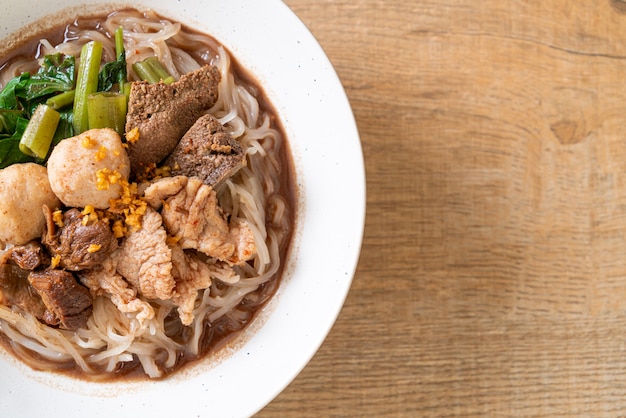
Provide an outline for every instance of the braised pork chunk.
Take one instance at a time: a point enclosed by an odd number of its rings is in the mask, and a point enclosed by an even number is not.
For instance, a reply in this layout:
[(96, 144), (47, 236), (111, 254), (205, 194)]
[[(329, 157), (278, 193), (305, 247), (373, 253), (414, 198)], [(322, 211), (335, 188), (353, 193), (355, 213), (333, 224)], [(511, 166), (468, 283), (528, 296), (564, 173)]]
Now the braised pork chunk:
[(46, 271), (31, 272), (28, 277), (28, 280), (34, 289), (36, 289), (44, 303), (46, 310), (43, 316), (43, 321), (51, 325), (58, 326), (63, 329), (71, 330), (75, 330), (85, 325), (92, 311), (92, 298), (88, 289), (78, 283), (72, 273), (62, 270), (44, 270)]
[(185, 134), (176, 147), (164, 162), (165, 166), (171, 167), (172, 176), (183, 175), (189, 177), (196, 177), (200, 179), (206, 184), (213, 187), (230, 176), (246, 163), (243, 146), (236, 140), (232, 138), (230, 134), (218, 120), (210, 114), (201, 116), (197, 121)]

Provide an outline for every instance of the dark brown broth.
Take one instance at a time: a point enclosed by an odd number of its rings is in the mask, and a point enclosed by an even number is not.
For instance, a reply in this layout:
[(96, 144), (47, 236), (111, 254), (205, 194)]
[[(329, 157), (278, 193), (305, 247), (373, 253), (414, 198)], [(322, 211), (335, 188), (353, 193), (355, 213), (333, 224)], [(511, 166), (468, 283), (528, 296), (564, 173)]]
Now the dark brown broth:
[[(279, 193), (287, 203), (290, 229), (280, 247), (281, 264), (279, 270), (272, 279), (247, 296), (238, 306), (239, 310), (246, 312), (246, 317), (243, 323), (236, 322), (224, 317), (211, 324), (205, 321), (203, 336), (201, 340), (201, 354), (197, 356), (185, 352), (179, 353), (176, 365), (164, 373), (164, 377), (215, 353), (235, 339), (254, 319), (266, 303), (275, 293), (285, 272), (285, 265), (290, 249), (296, 216), (297, 200), (297, 193), (295, 185), (295, 172), (291, 155), (284, 129), (275, 109), (268, 99), (262, 87), (254, 77), (241, 66), (229, 51), (232, 66), (237, 83), (244, 86), (256, 96), (263, 114), (269, 115), (272, 127), (279, 132), (282, 142), (277, 158), (281, 165), (280, 180), (281, 188)], [(4, 68), (10, 61), (18, 57), (39, 57), (38, 43), (40, 39), (45, 38), (55, 45), (67, 39), (66, 35), (69, 26), (73, 25), (82, 28), (93, 28), (101, 30), (99, 24), (108, 14), (104, 15), (81, 17), (69, 24), (61, 23), (55, 27), (32, 35), (20, 42), (0, 59), (0, 70)], [(87, 380), (110, 381), (120, 378), (137, 380), (148, 379), (138, 361), (138, 360), (126, 363), (112, 375), (108, 374), (87, 377), (74, 363), (60, 364), (50, 364), (52, 371)], [(186, 328), (173, 316), (173, 326), (177, 331), (171, 338), (181, 341), (185, 340)], [(0, 345), (18, 357), (9, 338), (0, 331)], [(194, 30), (183, 25), (183, 31), (194, 32)], [(34, 357), (45, 363), (46, 361), (33, 353)]]

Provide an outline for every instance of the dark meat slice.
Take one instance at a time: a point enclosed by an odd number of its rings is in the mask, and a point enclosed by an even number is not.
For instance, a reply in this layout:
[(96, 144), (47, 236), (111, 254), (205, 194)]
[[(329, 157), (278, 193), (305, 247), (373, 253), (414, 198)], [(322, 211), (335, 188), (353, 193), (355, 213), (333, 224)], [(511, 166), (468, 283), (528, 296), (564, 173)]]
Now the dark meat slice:
[(8, 250), (9, 255), (12, 261), (16, 263), (21, 268), (25, 270), (34, 270), (40, 267), (47, 267), (50, 263), (50, 258), (40, 243), (34, 241), (24, 244), (26, 245), (15, 246)]
[(80, 211), (74, 208), (67, 211), (63, 214), (63, 226), (58, 228), (53, 219), (53, 215), (48, 206), (43, 207), (47, 228), (42, 240), (53, 256), (60, 256), (60, 266), (71, 271), (87, 270), (99, 265), (118, 247), (118, 243), (112, 232), (108, 220), (98, 219), (83, 225), (83, 216)]
[(214, 186), (230, 176), (246, 163), (243, 146), (237, 141), (233, 139), (220, 122), (213, 115), (206, 114), (199, 118), (196, 122), (186, 133), (173, 151), (163, 164), (170, 167), (172, 176), (183, 175), (189, 177), (197, 177), (209, 186)]
[(45, 305), (46, 310), (43, 316), (43, 321), (50, 325), (57, 326), (62, 329), (71, 330), (75, 330), (84, 326), (92, 312), (92, 298), (88, 289), (78, 283), (72, 273), (62, 270), (46, 270), (38, 272), (31, 272), (28, 277), (28, 281), (38, 292)]
[[(128, 153), (131, 164), (131, 169), (136, 175), (140, 173), (151, 164), (156, 164), (163, 160), (176, 146), (185, 133), (201, 115), (214, 105), (217, 100), (220, 77), (219, 70), (214, 66), (206, 65), (199, 69), (183, 76), (177, 81), (171, 84), (160, 83), (133, 82), (129, 99), (127, 119), (125, 127), (128, 141)], [(138, 128), (138, 137), (135, 141), (130, 133), (134, 128)]]
[(32, 288), (28, 280), (28, 276), (30, 272), (21, 268), (10, 260), (10, 256), (7, 252), (0, 261), (0, 304), (11, 307), (18, 307), (40, 319), (42, 318), (46, 309), (44, 304), (35, 289)]

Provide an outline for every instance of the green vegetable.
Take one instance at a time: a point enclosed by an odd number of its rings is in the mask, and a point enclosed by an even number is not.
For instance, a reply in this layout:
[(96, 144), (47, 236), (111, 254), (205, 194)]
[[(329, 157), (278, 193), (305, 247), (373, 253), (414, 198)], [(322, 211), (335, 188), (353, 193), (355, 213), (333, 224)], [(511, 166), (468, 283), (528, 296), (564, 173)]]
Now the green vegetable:
[(42, 65), (36, 74), (24, 73), (10, 80), (0, 93), (0, 134), (6, 134), (10, 136), (14, 133), (18, 116), (27, 119), (35, 108), (49, 96), (61, 92), (73, 89), (74, 85), (75, 59), (71, 56), (63, 56), (59, 54), (45, 56), (42, 61)]
[(88, 129), (87, 99), (89, 95), (97, 91), (98, 85), (98, 77), (102, 53), (102, 43), (95, 41), (91, 41), (83, 46), (81, 50), (80, 60), (76, 84), (76, 91), (73, 109), (74, 113), (73, 120), (73, 128), (75, 134), (80, 134)]
[(55, 54), (46, 56), (42, 60), (42, 64), (38, 72), (33, 75), (29, 73), (24, 73), (10, 80), (0, 92), (0, 169), (15, 163), (38, 161), (35, 157), (22, 153), (19, 148), (20, 141), (33, 112), (40, 104), (45, 102), (49, 97), (74, 88), (75, 74), (75, 57)]
[(118, 57), (121, 53), (125, 52), (125, 49), (123, 41), (123, 27), (121, 26), (116, 29), (114, 36), (115, 40), (116, 54)]
[(22, 153), (19, 149), (19, 143), (23, 133), (28, 123), (28, 120), (23, 118), (17, 118), (16, 123), (15, 132), (10, 136), (0, 140), (0, 168), (4, 168), (8, 166), (16, 163), (31, 162), (36, 161), (34, 157)]
[(17, 120), (24, 117), (24, 111), (18, 110), (10, 110), (0, 109), (0, 139), (6, 137), (11, 136), (13, 132), (15, 132)]
[(0, 93), (0, 108), (8, 110), (15, 110), (19, 109), (19, 100), (18, 96), (19, 92), (25, 90), (30, 80), (30, 73), (24, 73), (14, 78), (9, 81)]
[(132, 84), (131, 82), (128, 82), (124, 83), (123, 88), (120, 90), (125, 94), (127, 102), (129, 101)]
[(64, 56), (60, 54), (48, 55), (43, 58), (42, 64), (37, 73), (31, 76), (24, 92), (20, 92), (19, 95), (29, 102), (39, 98), (60, 92), (72, 90), (74, 88), (75, 60), (74, 56)]
[(72, 124), (73, 116), (73, 112), (71, 108), (67, 108), (69, 109), (59, 110), (60, 118), (59, 123), (54, 136), (52, 142), (47, 158), (52, 150), (58, 143), (64, 139), (74, 136), (73, 128)]
[[(126, 64), (125, 57), (121, 56), (118, 60), (109, 62), (104, 65), (98, 77), (98, 82), (97, 91), (110, 91), (116, 83), (118, 83), (120, 77), (123, 77), (125, 80), (126, 68)], [(123, 73), (123, 76), (119, 75)]]
[(24, 110), (24, 106), (20, 102), (18, 95), (18, 92), (25, 89), (30, 79), (30, 76), (27, 72), (10, 80), (0, 93), (0, 133), (4, 134), (5, 137), (10, 136), (15, 132), (18, 118), (27, 118), (28, 116)]
[(47, 99), (46, 104), (47, 105), (55, 110), (60, 109), (71, 104), (73, 104), (75, 95), (75, 90), (69, 90), (51, 97)]
[[(75, 57), (59, 54), (47, 55), (41, 59), (41, 65), (36, 74), (24, 73), (10, 80), (0, 92), (0, 169), (15, 163), (31, 161), (43, 163), (53, 147), (62, 140), (89, 129), (91, 123), (93, 127), (110, 127), (123, 134), (130, 85), (128, 81), (122, 27), (115, 31), (116, 54), (117, 60), (104, 64), (101, 71), (102, 43), (95, 41), (90, 42), (82, 47), (78, 69)], [(98, 91), (111, 91), (116, 84), (120, 92), (111, 95), (107, 93), (90, 100), (89, 96)], [(89, 111), (91, 107), (93, 115), (90, 119)]]
[(19, 145), (19, 150), (23, 153), (44, 160), (48, 152), (49, 148), (60, 120), (60, 113), (43, 103), (36, 108), (23, 133)]
[(88, 113), (89, 129), (98, 128), (113, 128), (121, 137), (124, 133), (125, 123), (127, 108), (127, 101), (124, 93), (104, 92), (100, 92), (89, 95), (87, 103)]
[(161, 62), (155, 57), (149, 57), (141, 61), (133, 64), (133, 69), (139, 78), (150, 83), (164, 82), (166, 84), (171, 84), (176, 80), (167, 71)]
[(97, 91), (110, 91), (116, 83), (118, 84), (120, 91), (127, 81), (127, 65), (125, 57), (125, 51), (123, 43), (123, 32), (120, 26), (115, 33), (116, 54), (117, 58), (115, 61), (112, 61), (105, 64), (99, 74), (98, 87)]
[(124, 65), (123, 70), (119, 72), (118, 77), (118, 84), (121, 92), (123, 87), (127, 82), (127, 73), (126, 58), (125, 60), (126, 53), (124, 45), (123, 33), (123, 29), (120, 25), (115, 33), (116, 54), (118, 58), (118, 61), (123, 61)]

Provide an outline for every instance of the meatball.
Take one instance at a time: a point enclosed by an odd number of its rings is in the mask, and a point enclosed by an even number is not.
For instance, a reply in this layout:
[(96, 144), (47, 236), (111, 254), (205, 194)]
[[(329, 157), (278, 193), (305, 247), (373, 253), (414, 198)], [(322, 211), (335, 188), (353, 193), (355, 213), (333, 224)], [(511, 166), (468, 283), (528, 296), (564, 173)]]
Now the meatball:
[(46, 168), (34, 163), (26, 163), (22, 164), (15, 164), (0, 170), (0, 215), (0, 247), (4, 248), (7, 244), (19, 245), (23, 244), (42, 235), (45, 225), (45, 218), (41, 209), (44, 204), (52, 208), (60, 207), (60, 202), (51, 189)]
[(123, 147), (120, 136), (112, 129), (105, 128), (89, 130), (77, 136), (63, 140), (54, 148), (47, 163), (50, 182), (53, 191), (65, 205), (73, 207), (83, 207), (90, 205), (99, 209), (107, 209), (110, 205), (109, 200), (119, 198), (122, 190), (121, 182), (128, 179), (130, 172), (130, 165), (127, 153)]

